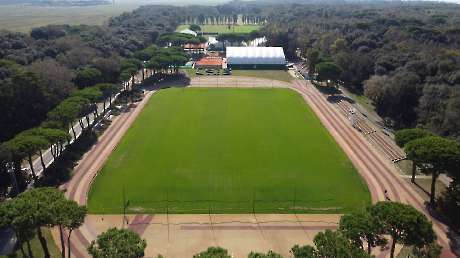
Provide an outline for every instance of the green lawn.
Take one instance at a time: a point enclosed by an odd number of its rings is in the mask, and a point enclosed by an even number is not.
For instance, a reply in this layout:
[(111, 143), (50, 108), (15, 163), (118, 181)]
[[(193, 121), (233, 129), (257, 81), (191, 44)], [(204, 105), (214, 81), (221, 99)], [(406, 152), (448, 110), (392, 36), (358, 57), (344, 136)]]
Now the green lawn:
[(295, 78), (290, 75), (286, 70), (256, 70), (258, 69), (252, 70), (241, 70), (235, 69), (233, 70), (232, 71), (232, 75), (235, 76), (245, 76), (261, 78), (277, 80), (281, 81), (290, 82), (295, 79)]
[[(257, 25), (230, 25), (230, 27), (227, 25), (200, 25), (202, 32), (207, 33), (248, 33), (252, 31), (258, 30), (261, 26)], [(182, 24), (183, 25), (179, 25), (176, 31), (180, 31), (189, 28), (190, 25)]]
[(90, 192), (88, 207), (91, 213), (122, 213), (123, 191), (129, 203), (128, 213), (247, 213), (254, 211), (258, 213), (340, 213), (359, 209), (371, 202), (367, 187), (346, 156), (303, 100), (297, 93), (287, 89), (171, 88), (155, 94), (109, 158), (105, 166), (95, 181)]

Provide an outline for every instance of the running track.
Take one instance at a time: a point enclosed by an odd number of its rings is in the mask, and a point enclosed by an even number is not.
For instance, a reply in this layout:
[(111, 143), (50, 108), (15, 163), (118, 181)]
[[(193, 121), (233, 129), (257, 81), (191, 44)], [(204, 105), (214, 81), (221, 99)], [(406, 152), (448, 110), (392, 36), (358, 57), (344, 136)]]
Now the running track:
[[(373, 147), (358, 131), (351, 126), (349, 121), (343, 116), (337, 108), (327, 101), (325, 97), (307, 81), (294, 81), (289, 88), (300, 94), (314, 111), (321, 121), (345, 152), (366, 182), (371, 193), (373, 202), (385, 200), (384, 190), (387, 189), (392, 200), (410, 204), (429, 216), (424, 204), (424, 201), (407, 182), (400, 178), (393, 164)], [(85, 155), (75, 169), (73, 178), (66, 186), (68, 198), (76, 201), (81, 205), (86, 205), (87, 195), (92, 181), (120, 139), (135, 119), (154, 92), (150, 91), (132, 112), (122, 114), (115, 119), (112, 124), (100, 138), (98, 143)], [(89, 244), (90, 240), (95, 238), (97, 234), (93, 226), (86, 222), (81, 228), (75, 231), (72, 236), (72, 252), (75, 257), (87, 257), (86, 248)], [(448, 227), (431, 217), (434, 229), (438, 236), (438, 241), (443, 247), (442, 258), (452, 258), (457, 257), (451, 250), (447, 236)], [(142, 217), (143, 222), (148, 223), (153, 216)]]

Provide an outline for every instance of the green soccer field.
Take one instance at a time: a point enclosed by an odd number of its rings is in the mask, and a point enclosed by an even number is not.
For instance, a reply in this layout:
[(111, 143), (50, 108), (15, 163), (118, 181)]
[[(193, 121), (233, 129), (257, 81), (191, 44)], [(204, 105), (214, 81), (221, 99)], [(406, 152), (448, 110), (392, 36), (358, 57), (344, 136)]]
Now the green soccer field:
[(341, 213), (359, 209), (371, 202), (367, 187), (346, 156), (304, 101), (296, 92), (286, 89), (177, 88), (171, 88), (155, 93), (142, 112), (111, 155), (92, 187), (89, 196), (88, 208), (91, 213), (122, 213), (123, 197), (129, 204), (126, 211), (133, 213), (250, 213)]

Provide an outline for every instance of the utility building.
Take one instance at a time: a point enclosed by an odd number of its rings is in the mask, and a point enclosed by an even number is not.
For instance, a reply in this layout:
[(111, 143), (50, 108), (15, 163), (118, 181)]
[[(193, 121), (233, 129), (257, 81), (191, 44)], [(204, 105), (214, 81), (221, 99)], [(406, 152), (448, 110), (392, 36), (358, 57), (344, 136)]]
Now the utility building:
[(227, 47), (226, 52), (227, 62), (228, 66), (234, 69), (286, 69), (286, 64), (284, 52), (282, 47)]

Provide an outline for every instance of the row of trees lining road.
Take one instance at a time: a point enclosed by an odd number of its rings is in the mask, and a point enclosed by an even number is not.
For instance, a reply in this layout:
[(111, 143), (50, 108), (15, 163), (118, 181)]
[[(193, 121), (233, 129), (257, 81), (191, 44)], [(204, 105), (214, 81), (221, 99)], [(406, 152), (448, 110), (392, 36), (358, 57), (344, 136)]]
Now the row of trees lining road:
[[(395, 257), (395, 244), (413, 246), (413, 252), (417, 257), (436, 258), (441, 255), (441, 247), (436, 244), (436, 236), (433, 230), (431, 222), (420, 212), (408, 205), (394, 202), (380, 202), (362, 211), (342, 216), (337, 231), (326, 230), (317, 234), (314, 239), (314, 246), (306, 245), (302, 246), (296, 245), (291, 249), (291, 253), (294, 258), (371, 258), (372, 248), (386, 246), (388, 242), (386, 236), (390, 236), (390, 258)], [(132, 258), (143, 257), (146, 246), (146, 242), (135, 233), (128, 230), (112, 228), (98, 236), (97, 240), (92, 242), (88, 249), (89, 253), (95, 258), (104, 257), (121, 257)], [(220, 247), (209, 247), (208, 249), (193, 256), (195, 258), (232, 258), (227, 250)], [(283, 258), (280, 254), (270, 251), (266, 253), (251, 252), (247, 258)]]
[[(83, 224), (86, 213), (86, 207), (78, 205), (76, 202), (66, 199), (63, 194), (54, 188), (36, 188), (19, 194), (16, 198), (0, 203), (0, 228), (11, 227), (15, 232), (20, 250), (24, 257), (34, 257), (30, 245), (30, 241), (36, 236), (38, 237), (45, 257), (50, 257), (46, 240), (43, 236), (42, 231), (42, 227), (59, 227), (61, 245), (61, 258), (66, 257), (66, 245), (67, 247), (67, 257), (70, 258), (71, 253), (70, 244), (72, 231), (78, 228)], [(28, 246), (27, 254), (23, 247), (24, 243)]]
[[(48, 112), (42, 123), (38, 126), (18, 134), (7, 142), (0, 144), (2, 152), (9, 153), (1, 156), (1, 163), (5, 165), (8, 160), (13, 162), (14, 172), (13, 177), (7, 174), (7, 170), (5, 166), (0, 167), (0, 177), (12, 182), (16, 194), (24, 189), (30, 181), (37, 182), (38, 178), (34, 165), (33, 157), (39, 154), (43, 170), (46, 166), (41, 153), (49, 147), (54, 161), (62, 152), (66, 142), (76, 141), (77, 135), (74, 125), (76, 120), (82, 131), (90, 128), (90, 113), (96, 118), (100, 117), (98, 110), (98, 102), (103, 102), (103, 113), (105, 113), (107, 100), (111, 106), (113, 96), (121, 90), (116, 84), (108, 83), (98, 83), (101, 79), (100, 73), (88, 66), (77, 72), (79, 90), (74, 90), (69, 96)], [(141, 71), (143, 81), (147, 71), (151, 71), (149, 76), (160, 73), (177, 73), (179, 67), (188, 61), (188, 55), (179, 47), (160, 48), (155, 45), (150, 46), (134, 53), (133, 58), (127, 58), (121, 59), (119, 67), (119, 80), (127, 82), (123, 83), (125, 94), (123, 96), (130, 97), (137, 74)], [(27, 159), (33, 179), (28, 178), (27, 171), (21, 171), (21, 164), (23, 159)], [(97, 83), (93, 86), (87, 86), (91, 83)], [(17, 65), (10, 65), (16, 70)], [(4, 183), (3, 188), (9, 185)], [(72, 136), (68, 135), (69, 130)]]
[(458, 216), (460, 212), (460, 191), (458, 183), (460, 176), (458, 168), (460, 165), (460, 143), (450, 139), (439, 137), (428, 131), (420, 128), (413, 129), (404, 129), (396, 132), (395, 137), (395, 141), (400, 147), (404, 147), (408, 159), (412, 160), (412, 176), (411, 180), (414, 184), (418, 166), (421, 173), (432, 175), (430, 197), (430, 203), (431, 207), (436, 208), (436, 183), (438, 178), (441, 174), (445, 174), (453, 178), (448, 188), (441, 198), (438, 210), (448, 217), (453, 227), (457, 230), (460, 228), (460, 220)]
[[(33, 182), (38, 182), (38, 177), (34, 167), (33, 156), (39, 155), (43, 171), (47, 168), (43, 159), (43, 155), (42, 151), (49, 148), (54, 161), (60, 156), (66, 143), (70, 143), (72, 138), (74, 142), (77, 137), (74, 126), (74, 122), (78, 121), (82, 131), (91, 128), (88, 115), (92, 113), (95, 118), (99, 117), (97, 110), (97, 102), (104, 101), (104, 113), (106, 109), (105, 103), (108, 98), (110, 106), (112, 96), (119, 91), (119, 87), (114, 84), (102, 83), (76, 91), (68, 98), (62, 102), (48, 113), (47, 118), (40, 126), (23, 131), (10, 140), (0, 145), (3, 152), (9, 154), (4, 154), (2, 164), (12, 160), (14, 172), (12, 176), (13, 185), (15, 194), (17, 194), (23, 190), (30, 181), (21, 169), (22, 165), (22, 160), (27, 159), (32, 176)], [(86, 119), (86, 128), (82, 120), (84, 116)], [(69, 136), (69, 131), (72, 131), (73, 137)]]

